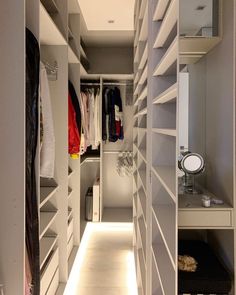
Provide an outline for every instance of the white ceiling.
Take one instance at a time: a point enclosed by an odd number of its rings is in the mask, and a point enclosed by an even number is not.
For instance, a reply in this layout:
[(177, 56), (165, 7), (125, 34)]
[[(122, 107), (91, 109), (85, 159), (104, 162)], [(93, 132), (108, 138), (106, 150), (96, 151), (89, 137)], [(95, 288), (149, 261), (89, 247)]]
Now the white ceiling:
[[(82, 37), (87, 46), (131, 46), (133, 41), (134, 29), (134, 8), (135, 0), (79, 0), (79, 3), (84, 22), (82, 24)], [(108, 23), (112, 20), (115, 23)]]

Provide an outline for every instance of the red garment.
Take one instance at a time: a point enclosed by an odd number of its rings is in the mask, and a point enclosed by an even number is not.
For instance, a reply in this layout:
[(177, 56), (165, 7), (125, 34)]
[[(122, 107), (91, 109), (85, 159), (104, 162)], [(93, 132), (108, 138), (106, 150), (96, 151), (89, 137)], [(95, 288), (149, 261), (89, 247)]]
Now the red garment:
[(73, 106), (70, 94), (68, 94), (68, 144), (69, 154), (78, 154), (80, 151), (80, 137), (77, 126), (76, 119), (76, 114), (74, 109)]

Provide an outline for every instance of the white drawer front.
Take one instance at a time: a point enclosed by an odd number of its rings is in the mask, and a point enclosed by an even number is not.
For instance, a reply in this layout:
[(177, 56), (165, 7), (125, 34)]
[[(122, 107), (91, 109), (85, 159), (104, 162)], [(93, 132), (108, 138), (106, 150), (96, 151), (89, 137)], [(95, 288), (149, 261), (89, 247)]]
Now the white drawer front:
[(178, 223), (179, 227), (228, 227), (232, 226), (232, 220), (231, 211), (221, 210), (223, 211), (203, 210), (200, 211), (196, 210), (186, 210), (181, 211), (180, 209), (178, 216)]

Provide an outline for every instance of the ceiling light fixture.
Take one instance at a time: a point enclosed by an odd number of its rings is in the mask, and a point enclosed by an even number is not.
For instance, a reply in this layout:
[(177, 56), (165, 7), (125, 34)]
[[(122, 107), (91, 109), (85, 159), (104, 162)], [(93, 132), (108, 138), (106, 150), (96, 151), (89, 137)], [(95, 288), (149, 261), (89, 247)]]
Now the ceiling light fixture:
[(108, 23), (111, 24), (115, 23), (115, 20), (108, 20)]
[(196, 9), (197, 11), (201, 11), (205, 9), (206, 6), (202, 5), (198, 6)]

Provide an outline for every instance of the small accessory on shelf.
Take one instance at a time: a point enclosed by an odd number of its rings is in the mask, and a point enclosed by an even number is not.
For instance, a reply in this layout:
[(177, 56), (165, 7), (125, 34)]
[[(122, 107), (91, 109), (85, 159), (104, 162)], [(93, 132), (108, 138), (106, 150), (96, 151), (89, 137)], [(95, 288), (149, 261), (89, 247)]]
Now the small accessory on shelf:
[(207, 208), (211, 206), (211, 198), (209, 196), (205, 195), (203, 195), (202, 198), (202, 206)]
[(188, 255), (178, 255), (178, 268), (180, 271), (191, 272), (195, 272), (197, 269), (197, 264), (198, 264), (196, 260), (192, 257)]
[(223, 205), (224, 203), (224, 201), (220, 199), (212, 198), (211, 202), (213, 203), (211, 204), (219, 205)]

